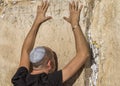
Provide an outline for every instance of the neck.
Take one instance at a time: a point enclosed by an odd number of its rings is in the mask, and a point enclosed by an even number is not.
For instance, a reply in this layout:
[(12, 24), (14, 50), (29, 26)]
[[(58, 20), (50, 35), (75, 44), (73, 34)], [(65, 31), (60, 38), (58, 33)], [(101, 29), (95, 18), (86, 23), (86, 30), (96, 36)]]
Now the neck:
[(34, 70), (30, 73), (33, 74), (39, 74), (44, 73), (48, 74), (49, 71), (44, 69), (32, 69)]

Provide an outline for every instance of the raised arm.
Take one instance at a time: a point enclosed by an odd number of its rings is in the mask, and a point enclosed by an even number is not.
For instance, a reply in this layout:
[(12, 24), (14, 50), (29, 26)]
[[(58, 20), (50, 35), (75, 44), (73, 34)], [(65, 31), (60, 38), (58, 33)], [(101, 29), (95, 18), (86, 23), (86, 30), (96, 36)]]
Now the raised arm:
[(76, 54), (74, 58), (64, 67), (62, 71), (63, 73), (63, 82), (64, 82), (74, 75), (80, 68), (85, 62), (86, 60), (89, 56), (89, 49), (88, 44), (84, 36), (80, 26), (79, 23), (80, 13), (82, 8), (82, 4), (79, 9), (78, 3), (77, 1), (76, 6), (74, 1), (73, 0), (72, 5), (70, 2), (69, 6), (70, 14), (69, 18), (64, 17), (65, 20), (71, 24), (73, 31), (75, 39), (76, 49)]
[(33, 49), (36, 37), (37, 33), (39, 29), (39, 26), (44, 22), (47, 20), (51, 19), (51, 17), (50, 16), (46, 17), (45, 15), (48, 8), (49, 4), (46, 0), (45, 2), (42, 2), (41, 6), (38, 6), (37, 9), (37, 13), (36, 18), (33, 24), (33, 25), (25, 39), (22, 47), (21, 58), (20, 62), (20, 66), (24, 66), (25, 67), (29, 70), (30, 63), (29, 60), (29, 54), (32, 49)]

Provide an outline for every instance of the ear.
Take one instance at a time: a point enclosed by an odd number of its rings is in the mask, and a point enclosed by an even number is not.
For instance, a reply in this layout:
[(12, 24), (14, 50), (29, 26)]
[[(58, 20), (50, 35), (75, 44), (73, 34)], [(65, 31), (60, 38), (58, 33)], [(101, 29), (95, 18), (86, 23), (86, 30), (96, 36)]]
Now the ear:
[(47, 64), (48, 68), (51, 69), (51, 61), (49, 60)]

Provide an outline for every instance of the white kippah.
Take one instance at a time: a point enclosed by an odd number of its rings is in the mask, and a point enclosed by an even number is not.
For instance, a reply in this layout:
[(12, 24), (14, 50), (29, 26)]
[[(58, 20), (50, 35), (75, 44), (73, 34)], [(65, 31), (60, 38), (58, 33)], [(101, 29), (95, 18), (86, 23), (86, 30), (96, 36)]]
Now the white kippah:
[(32, 63), (36, 63), (43, 59), (43, 58), (45, 55), (45, 48), (43, 47), (37, 47), (33, 49), (30, 53), (30, 62)]

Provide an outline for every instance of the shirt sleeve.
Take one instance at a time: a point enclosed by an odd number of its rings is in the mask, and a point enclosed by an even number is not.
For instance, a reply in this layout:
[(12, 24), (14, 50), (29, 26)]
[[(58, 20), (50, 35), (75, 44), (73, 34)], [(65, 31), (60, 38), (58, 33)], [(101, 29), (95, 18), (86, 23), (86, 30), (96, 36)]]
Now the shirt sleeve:
[(15, 86), (26, 86), (25, 79), (26, 81), (26, 77), (28, 73), (28, 72), (27, 68), (23, 67), (20, 67), (17, 71), (13, 77), (11, 81), (14, 85)]
[(58, 71), (57, 71), (48, 75), (49, 83), (50, 81), (51, 86), (63, 86), (62, 83), (62, 70)]

